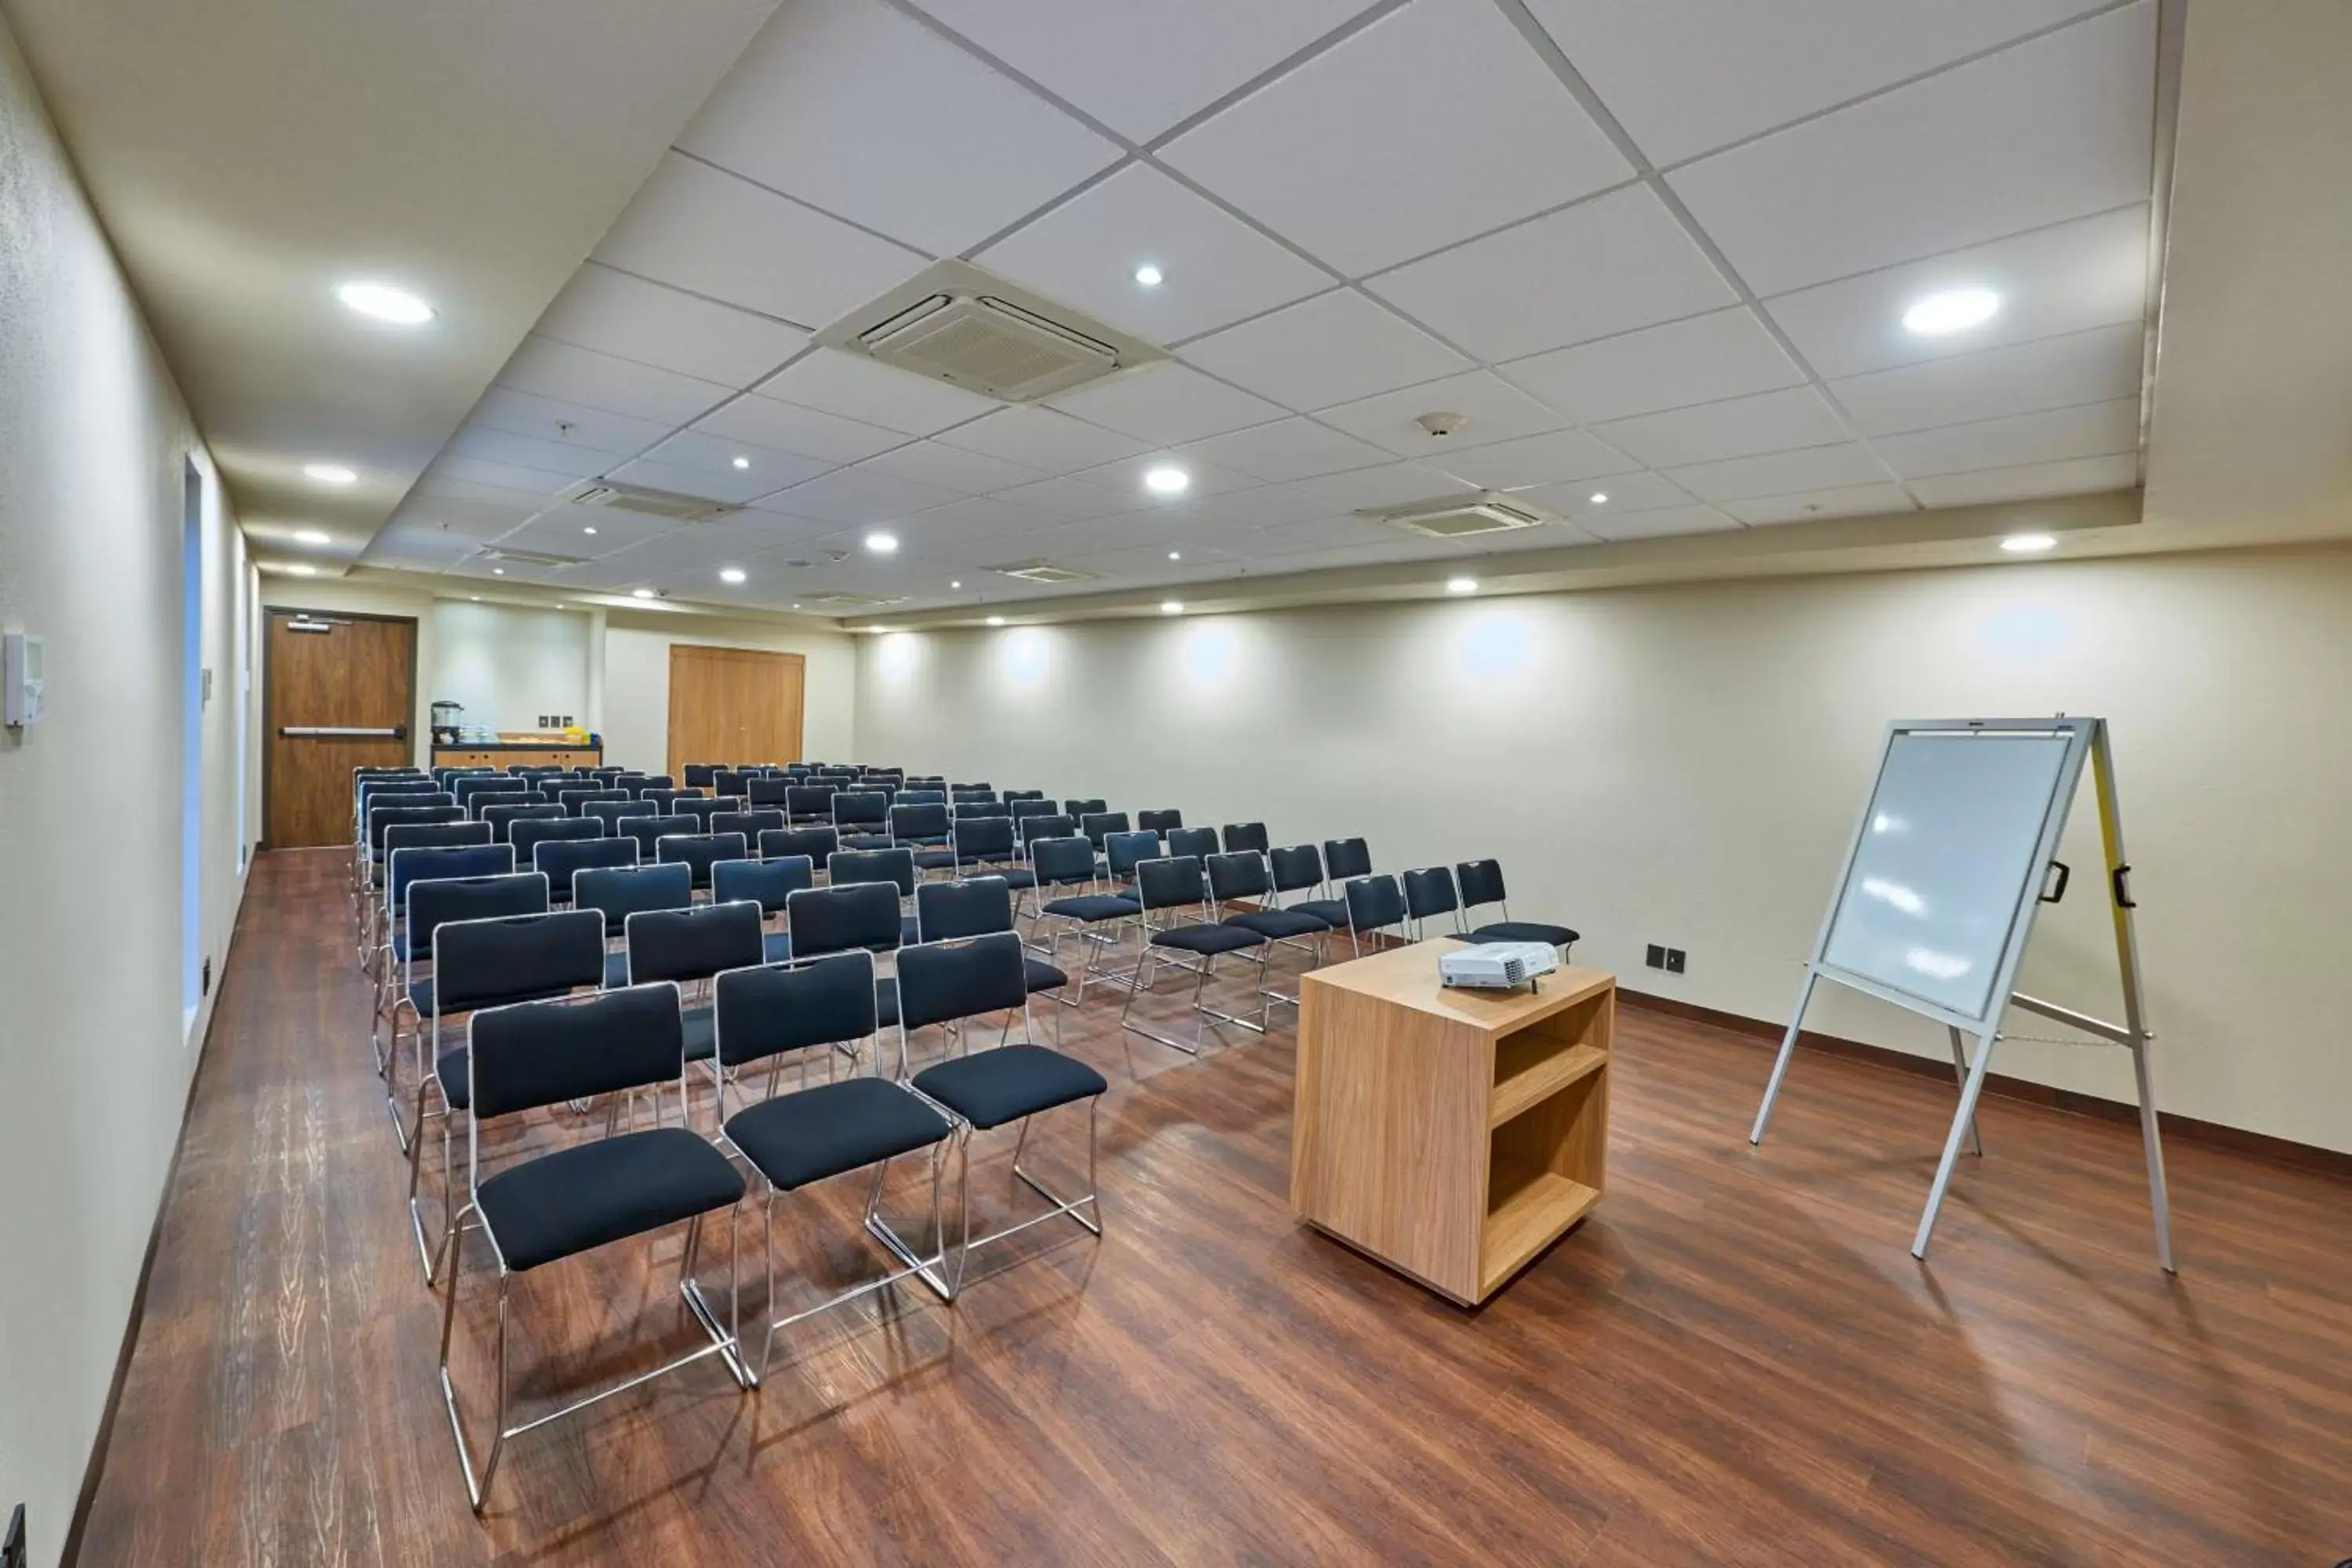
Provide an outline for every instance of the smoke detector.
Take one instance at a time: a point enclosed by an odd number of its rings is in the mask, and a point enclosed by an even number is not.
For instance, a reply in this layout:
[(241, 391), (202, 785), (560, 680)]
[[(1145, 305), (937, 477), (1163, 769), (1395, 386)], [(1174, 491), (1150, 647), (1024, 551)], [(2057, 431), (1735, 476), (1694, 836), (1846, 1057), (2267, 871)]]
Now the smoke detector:
[(1442, 412), (1426, 413), (1416, 417), (1415, 422), (1430, 437), (1436, 439), (1445, 439), (1455, 434), (1465, 422), (1465, 416), (1458, 413)]
[(814, 341), (1011, 403), (1032, 401), (1127, 368), (1168, 357), (1162, 350), (958, 259), (942, 260), (818, 333)]
[(1357, 514), (1428, 537), (1450, 539), (1538, 526), (1558, 520), (1515, 497), (1496, 491), (1481, 491), (1398, 508), (1369, 509)]

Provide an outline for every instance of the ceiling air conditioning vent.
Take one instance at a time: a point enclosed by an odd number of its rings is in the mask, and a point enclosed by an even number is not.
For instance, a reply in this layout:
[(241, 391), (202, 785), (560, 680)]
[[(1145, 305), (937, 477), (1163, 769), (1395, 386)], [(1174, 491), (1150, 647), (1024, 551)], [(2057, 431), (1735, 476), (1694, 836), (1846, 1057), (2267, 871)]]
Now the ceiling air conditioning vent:
[(903, 602), (903, 598), (880, 596), (846, 592), (832, 592), (806, 596), (802, 603), (822, 608), (846, 611), (880, 608)]
[(1484, 491), (1399, 508), (1367, 509), (1358, 514), (1407, 531), (1435, 538), (1450, 539), (1535, 527), (1554, 521), (1551, 516), (1502, 492)]
[(581, 564), (587, 558), (577, 556), (495, 546), (486, 548), (480, 552), (484, 558), (502, 563), (544, 568), (555, 568)]
[(564, 498), (575, 505), (620, 510), (681, 522), (708, 521), (738, 510), (734, 507), (704, 499), (624, 484), (607, 478), (591, 480)]
[(877, 361), (1013, 403), (1033, 400), (1131, 366), (1166, 358), (1163, 351), (994, 277), (970, 264), (949, 258), (818, 333), (817, 342), (864, 354)]
[(1095, 580), (1097, 574), (1091, 573), (1043, 562), (1033, 563), (989, 568), (997, 574), (1039, 584), (1064, 584)]

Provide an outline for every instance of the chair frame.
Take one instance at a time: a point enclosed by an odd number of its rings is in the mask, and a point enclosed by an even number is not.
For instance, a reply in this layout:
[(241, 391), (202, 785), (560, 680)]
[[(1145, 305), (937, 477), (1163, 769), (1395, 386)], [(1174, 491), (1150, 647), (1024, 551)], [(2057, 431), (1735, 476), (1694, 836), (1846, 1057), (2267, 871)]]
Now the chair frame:
[[(1265, 975), (1272, 942), (1258, 932), (1245, 932), (1255, 940), (1257, 973), (1254, 981), (1260, 1003), (1256, 1022), (1205, 1005), (1202, 998), (1217, 953), (1197, 953), (1197, 965), (1159, 957), (1161, 949), (1152, 943), (1154, 934), (1181, 928), (1174, 922), (1155, 929), (1150, 919), (1154, 909), (1171, 910), (1198, 906), (1203, 918), (1198, 924), (1219, 925), (1214, 903), (1206, 891), (1206, 866), (1196, 857), (1170, 857), (1138, 863), (1136, 890), (1144, 950), (1119, 1018), (1122, 1028), (1193, 1056), (1198, 1056), (1210, 1021), (1234, 1025), (1262, 1036), (1266, 1035), (1271, 1005), (1265, 991)], [(1157, 969), (1163, 966), (1196, 975), (1191, 1005), (1196, 1016), (1195, 1036), (1190, 1044), (1150, 1029), (1131, 1019), (1131, 1009), (1137, 994), (1150, 994)], [(1202, 867), (1196, 879), (1201, 890), (1195, 899), (1155, 906), (1143, 895), (1143, 866), (1177, 863), (1189, 859)]]

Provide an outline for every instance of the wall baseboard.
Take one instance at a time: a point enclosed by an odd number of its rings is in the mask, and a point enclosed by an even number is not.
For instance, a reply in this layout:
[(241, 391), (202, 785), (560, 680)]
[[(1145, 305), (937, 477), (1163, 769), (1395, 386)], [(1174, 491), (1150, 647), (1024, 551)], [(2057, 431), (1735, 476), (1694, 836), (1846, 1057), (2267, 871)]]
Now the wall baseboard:
[[(2294, 1167), (2352, 1180), (2352, 1154), (2166, 1111), (2159, 1111), (2159, 1126), (2167, 1135), (2252, 1155)], [(1991, 1072), (1986, 1079), (1985, 1092), (2072, 1113), (2134, 1123), (2139, 1120), (2137, 1105)], [(1786, 1026), (1706, 1006), (1621, 987), (1618, 994), (1623, 1004), (1717, 1026), (1777, 1048)], [(1952, 1084), (1950, 1063), (1881, 1046), (1808, 1030), (1799, 1036), (1801, 1047)]]

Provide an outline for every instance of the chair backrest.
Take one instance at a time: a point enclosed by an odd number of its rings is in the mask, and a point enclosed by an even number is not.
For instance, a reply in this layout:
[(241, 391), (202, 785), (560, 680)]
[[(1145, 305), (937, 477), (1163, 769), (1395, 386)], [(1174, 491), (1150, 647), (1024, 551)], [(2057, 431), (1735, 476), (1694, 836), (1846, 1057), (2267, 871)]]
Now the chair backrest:
[(639, 863), (638, 845), (633, 838), (605, 837), (541, 840), (531, 847), (532, 866), (549, 877), (553, 896), (569, 903), (574, 897), (576, 875), (582, 871), (634, 869)]
[(1397, 925), (1406, 918), (1406, 906), (1396, 878), (1390, 876), (1366, 876), (1345, 882), (1343, 889), (1351, 931), (1361, 933)]
[(670, 774), (662, 774), (626, 776), (619, 782), (641, 797), (650, 790), (673, 790), (677, 788), (677, 781)]
[(775, 809), (715, 811), (707, 818), (707, 830), (715, 833), (734, 833), (742, 835), (748, 843), (755, 844), (762, 832), (772, 830), (782, 831), (785, 826), (784, 813)]
[(1094, 846), (1085, 837), (1074, 836), (1045, 837), (1033, 839), (1028, 846), (1032, 872), (1040, 885), (1068, 886), (1093, 881), (1096, 865)]
[[(596, 842), (607, 838), (602, 824), (592, 818), (557, 816), (553, 818), (520, 818), (509, 828), (508, 839), (514, 847), (519, 860), (534, 863), (538, 846), (547, 842)], [(568, 890), (569, 872), (553, 879), (556, 888)]]
[[(398, 805), (370, 804), (364, 819), (371, 853), (381, 853), (385, 829), (395, 825), (445, 824), (467, 821), (465, 810), (442, 796), (433, 804)], [(421, 801), (429, 797), (411, 797)]]
[(831, 785), (820, 784), (791, 784), (786, 789), (786, 807), (789, 816), (796, 821), (829, 820), (831, 816), (833, 789)]
[(1370, 876), (1373, 870), (1367, 843), (1362, 837), (1326, 840), (1321, 847), (1327, 874), (1332, 879), (1339, 881)]
[(683, 765), (683, 783), (689, 787), (710, 787), (714, 783), (715, 775), (723, 765), (707, 763), (689, 763)]
[(829, 880), (835, 887), (865, 883), (885, 883), (894, 886), (901, 898), (913, 896), (918, 880), (911, 850), (904, 847), (871, 850), (837, 850), (832, 855), (827, 868)]
[(626, 791), (615, 788), (574, 786), (559, 790), (556, 798), (571, 816), (590, 816), (586, 808), (591, 804), (605, 804), (627, 802), (632, 798)]
[(983, 793), (992, 793), (993, 787), (990, 781), (958, 781), (950, 785), (950, 791), (957, 792), (977, 794)]
[(1101, 798), (1085, 799), (1065, 799), (1062, 805), (1062, 813), (1079, 820), (1087, 815), (1103, 813), (1108, 810), (1107, 802)]
[(897, 975), (900, 1027), (908, 1032), (925, 1026), (1024, 1007), (1027, 993), (1023, 944), (1018, 935), (1008, 931), (957, 943), (928, 942), (902, 949), (898, 956)]
[(643, 817), (650, 815), (650, 807), (634, 799), (616, 800), (600, 799), (584, 803), (581, 808), (581, 816), (597, 820), (603, 824), (608, 835), (618, 834), (621, 821)]
[(704, 825), (703, 831), (712, 831), (709, 825), (717, 816), (739, 812), (744, 803), (740, 795), (711, 797), (697, 795), (686, 795), (673, 803), (672, 809), (677, 815), (693, 816)]
[(1014, 930), (1012, 893), (1005, 879), (1001, 877), (984, 877), (955, 882), (925, 882), (915, 892), (919, 936), (923, 942), (961, 939)]
[(506, 787), (472, 792), (463, 802), (470, 817), (477, 820), (488, 820), (483, 814), (497, 806), (512, 806), (534, 804), (535, 795), (509, 778), (493, 781)]
[(951, 824), (948, 806), (934, 804), (909, 805), (894, 804), (888, 811), (889, 831), (894, 841), (901, 843), (920, 842), (933, 844), (944, 843), (950, 836)]
[(585, 776), (599, 781), (600, 786), (610, 787), (614, 781), (629, 774), (631, 770), (619, 767), (599, 766), (586, 770)]
[(531, 788), (541, 800), (551, 803), (560, 803), (562, 793), (584, 788), (586, 782), (575, 775), (565, 773), (539, 778), (533, 781)]
[(939, 805), (944, 808), (948, 804), (948, 795), (942, 790), (936, 790), (902, 787), (893, 797), (893, 805)]
[(1402, 874), (1402, 880), (1406, 911), (1411, 920), (1421, 921), (1435, 915), (1453, 913), (1459, 910), (1460, 902), (1452, 871), (1444, 866), (1408, 869)]
[[(404, 891), (404, 906), (408, 929), (412, 965), (427, 953), (437, 954), (436, 931), (445, 924), (498, 921), (545, 914), (550, 908), (547, 879), (535, 872), (488, 875), (467, 879), (411, 879)], [(455, 1005), (445, 1005), (443, 1011), (458, 1011)]]
[(1255, 851), (1213, 853), (1204, 858), (1212, 897), (1218, 901), (1263, 899), (1269, 891), (1271, 883), (1265, 857)]
[(452, 781), (448, 789), (458, 805), (469, 805), (477, 795), (487, 793), (523, 793), (522, 786), (516, 781), (505, 775), (491, 773), (459, 777)]
[(753, 808), (771, 807), (788, 808), (789, 791), (795, 786), (789, 777), (756, 776), (746, 779), (743, 794), (747, 804)]
[(886, 952), (899, 948), (904, 931), (897, 889), (887, 882), (816, 887), (790, 894), (785, 910), (796, 961), (827, 953), (857, 950)]
[(1214, 829), (1205, 827), (1185, 828), (1179, 826), (1166, 834), (1167, 852), (1171, 857), (1188, 856), (1203, 859), (1219, 851), (1218, 836)]
[(1014, 858), (1015, 846), (1013, 820), (1008, 816), (958, 816), (952, 826), (952, 843), (959, 866), (1006, 862)]
[(1045, 801), (1045, 791), (1032, 789), (1024, 790), (1006, 789), (1000, 792), (1001, 798), (1009, 804)]
[(488, 824), (468, 822), (397, 824), (387, 826), (383, 845), (387, 858), (405, 848), (445, 847), (488, 844), (492, 842), (491, 830)]
[(838, 845), (838, 832), (829, 826), (761, 830), (757, 838), (758, 854), (761, 859), (782, 858), (807, 858), (817, 871), (824, 871)]
[(638, 800), (654, 808), (661, 815), (677, 815), (676, 804), (698, 793), (672, 788), (648, 788), (639, 792)]
[(700, 823), (693, 816), (667, 815), (656, 816), (640, 816), (620, 818), (616, 828), (620, 835), (635, 837), (639, 843), (642, 860), (656, 859), (658, 841), (666, 837), (698, 834), (700, 828)]
[(479, 820), (490, 826), (495, 839), (509, 840), (512, 825), (519, 820), (566, 819), (562, 806), (550, 803), (533, 804), (507, 804), (486, 806), (478, 814)]
[(1274, 889), (1278, 893), (1317, 887), (1324, 881), (1324, 869), (1319, 852), (1314, 844), (1305, 844), (1271, 849), (1268, 854)]
[(736, 969), (718, 975), (713, 988), (715, 1047), (719, 1063), (732, 1067), (799, 1049), (854, 1042), (873, 1035), (879, 1025), (872, 954), (861, 949), (825, 955), (809, 963)]
[(373, 805), (393, 803), (445, 805), (454, 803), (454, 796), (448, 795), (441, 784), (429, 777), (399, 776), (388, 778), (362, 781), (357, 788), (357, 807), (363, 813)]
[(1041, 795), (1029, 797), (1008, 799), (1008, 813), (1011, 819), (1017, 825), (1035, 818), (1057, 816), (1058, 808), (1055, 804), (1044, 798)]
[(590, 868), (574, 872), (572, 900), (578, 910), (601, 912), (608, 934), (623, 934), (628, 915), (647, 910), (687, 909), (693, 905), (691, 870), (684, 865), (639, 865), (633, 868)]
[(1147, 830), (1164, 835), (1174, 829), (1180, 829), (1184, 826), (1181, 809), (1146, 809), (1136, 812), (1136, 826), (1140, 830)]
[(808, 857), (790, 857), (758, 860), (733, 858), (718, 861), (711, 868), (711, 893), (715, 901), (747, 901), (758, 904), (764, 914), (784, 911), (791, 893), (814, 886), (814, 865)]
[(663, 836), (656, 844), (656, 863), (682, 863), (690, 868), (696, 889), (710, 888), (712, 868), (718, 862), (746, 859), (749, 854), (748, 843), (742, 834), (687, 834)]
[(963, 799), (953, 805), (953, 814), (959, 820), (969, 818), (1000, 818), (1010, 821), (1012, 816), (1011, 806), (1001, 800)]
[(1094, 811), (1078, 815), (1079, 830), (1101, 851), (1107, 848), (1108, 835), (1133, 831), (1128, 814), (1124, 812)]
[(1459, 863), (1455, 866), (1464, 907), (1474, 909), (1489, 903), (1501, 904), (1507, 900), (1503, 873), (1498, 861), (1493, 858)]
[(1145, 911), (1202, 903), (1204, 894), (1204, 869), (1200, 857), (1191, 855), (1164, 857), (1142, 860), (1135, 868), (1137, 896)]
[(1143, 861), (1162, 858), (1163, 850), (1159, 835), (1140, 831), (1113, 832), (1103, 842), (1104, 858), (1110, 875), (1115, 878), (1127, 878)]
[(1265, 824), (1261, 822), (1226, 824), (1222, 830), (1223, 849), (1229, 853), (1269, 853), (1270, 840)]
[(845, 789), (835, 793), (831, 800), (831, 818), (836, 828), (878, 828), (887, 826), (889, 798), (880, 792), (857, 789)]
[(467, 1047), (470, 1115), (480, 1120), (683, 1079), (684, 1024), (676, 985), (658, 984), (614, 990), (574, 1001), (534, 1000), (486, 1008), (469, 1022)]
[(761, 910), (752, 902), (712, 903), (692, 909), (636, 911), (625, 917), (625, 931), (629, 981), (632, 984), (661, 980), (689, 982), (708, 979), (725, 970), (760, 965), (764, 960)]
[[(576, 989), (600, 987), (604, 975), (604, 942), (596, 915), (579, 911), (557, 911), (443, 921), (431, 929), (435, 1009), (440, 1016), (563, 995)], [(420, 883), (411, 889), (412, 906), (420, 893), (446, 884)], [(412, 942), (418, 918), (412, 911)]]
[[(1078, 837), (1076, 819), (1065, 814), (1050, 813), (1041, 815), (1014, 817), (1019, 840), (1026, 850), (1041, 838)], [(1088, 840), (1089, 852), (1093, 847)]]
[(517, 870), (511, 845), (489, 843), (463, 846), (430, 847), (389, 847), (386, 888), (389, 907), (396, 913), (404, 912), (406, 897), (413, 883), (428, 880), (488, 879), (511, 875)]
[(950, 792), (950, 803), (958, 812), (975, 807), (1002, 805), (993, 792), (983, 790), (957, 790)]
[(698, 784), (712, 791), (716, 795), (742, 797), (746, 795), (750, 782), (757, 775), (736, 769), (721, 769), (714, 772), (712, 775), (700, 781), (688, 780), (688, 784)]

